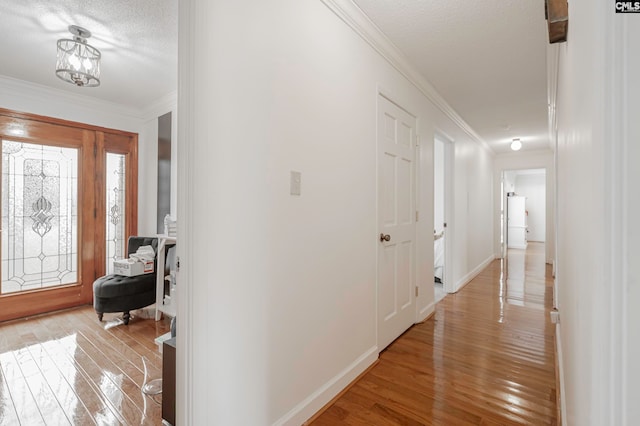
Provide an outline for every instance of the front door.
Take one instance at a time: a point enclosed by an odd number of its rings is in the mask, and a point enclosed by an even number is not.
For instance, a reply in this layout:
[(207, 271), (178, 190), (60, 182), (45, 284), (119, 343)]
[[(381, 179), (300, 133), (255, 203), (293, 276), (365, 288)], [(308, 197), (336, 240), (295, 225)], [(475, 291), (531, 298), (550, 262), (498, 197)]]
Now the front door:
[(380, 94), (378, 100), (378, 127), (377, 131), (378, 157), (378, 220), (379, 224), (377, 301), (378, 323), (378, 347), (381, 351), (413, 324), (415, 317), (415, 243), (416, 233), (415, 180), (416, 118)]
[[(130, 182), (129, 172), (135, 153), (135, 134), (112, 135), (103, 131), (44, 117), (32, 118), (26, 114), (12, 113), (2, 110), (0, 114), (0, 143), (2, 151), (0, 199), (2, 214), (0, 257), (0, 321), (92, 302), (92, 282), (107, 270), (109, 259), (107, 219), (117, 223), (115, 243), (118, 253), (123, 256), (124, 238), (135, 229), (123, 192), (107, 191), (107, 184), (113, 179), (107, 176), (107, 170), (117, 173), (118, 182)], [(115, 138), (129, 140), (133, 155), (123, 153), (123, 147), (119, 146), (120, 151), (112, 161), (106, 141)], [(109, 203), (108, 198), (123, 201)]]

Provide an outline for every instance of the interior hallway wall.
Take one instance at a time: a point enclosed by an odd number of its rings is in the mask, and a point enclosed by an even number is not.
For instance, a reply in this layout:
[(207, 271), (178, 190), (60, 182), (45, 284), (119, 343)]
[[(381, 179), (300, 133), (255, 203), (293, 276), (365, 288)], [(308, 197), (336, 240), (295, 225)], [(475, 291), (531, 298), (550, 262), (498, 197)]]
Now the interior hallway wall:
[(640, 46), (634, 42), (640, 35), (636, 16), (615, 14), (614, 4), (595, 0), (569, 2), (569, 24), (568, 42), (550, 49), (552, 59), (557, 56), (557, 101), (551, 104), (553, 130), (557, 127), (558, 207), (558, 241), (556, 278), (559, 290), (558, 303), (561, 320), (557, 327), (564, 417), (563, 423), (571, 425), (636, 425), (640, 417), (640, 372), (637, 361), (640, 351), (638, 331), (640, 253), (638, 249), (636, 218), (640, 206), (637, 188), (638, 177), (638, 140), (640, 133), (637, 117), (640, 113), (640, 84), (636, 77), (640, 69)]
[[(185, 377), (177, 389), (183, 398), (178, 414), (181, 424), (215, 423), (228, 425), (301, 424), (377, 358), (376, 325), (376, 271), (378, 236), (376, 213), (376, 122), (379, 90), (417, 116), (420, 139), (417, 269), (418, 298), (416, 318), (427, 316), (433, 309), (433, 139), (436, 131), (447, 134), (455, 143), (456, 190), (463, 202), (456, 212), (457, 274), (463, 278), (493, 256), (492, 231), (492, 156), (440, 110), (377, 51), (322, 2), (278, 1), (274, 2), (193, 0), (181, 2), (180, 165), (179, 207), (182, 292), (178, 301), (183, 315), (178, 323), (178, 364)], [(302, 172), (301, 197), (289, 196), (289, 172)]]
[[(623, 107), (628, 113), (625, 125), (627, 132), (624, 144), (622, 168), (627, 175), (622, 190), (622, 197), (624, 201), (624, 230), (627, 236), (624, 242), (625, 259), (623, 264), (625, 270), (622, 279), (625, 284), (625, 291), (622, 295), (625, 315), (622, 319), (624, 350), (622, 361), (625, 380), (621, 398), (623, 402), (623, 421), (627, 426), (637, 423), (640, 417), (640, 383), (640, 349), (640, 280), (640, 229), (637, 225), (638, 212), (640, 212), (640, 192), (637, 185), (640, 180), (640, 168), (637, 163), (640, 158), (640, 120), (635, 119), (640, 115), (640, 84), (636, 78), (640, 73), (640, 45), (628, 42), (625, 46), (624, 54), (628, 62), (623, 89), (627, 96)], [(621, 19), (626, 30), (626, 40), (640, 40), (640, 27), (632, 14)]]
[(170, 213), (173, 218), (177, 218), (177, 204), (178, 160), (177, 156), (178, 146), (177, 137), (178, 133), (177, 124), (178, 120), (177, 105), (177, 93), (173, 92), (165, 96), (153, 105), (149, 106), (144, 113), (145, 119), (141, 126), (141, 133), (144, 137), (144, 143), (139, 145), (139, 204), (145, 208), (139, 208), (138, 227), (140, 235), (157, 235), (157, 206), (158, 164), (157, 160), (158, 154), (158, 117), (171, 112), (171, 156)]

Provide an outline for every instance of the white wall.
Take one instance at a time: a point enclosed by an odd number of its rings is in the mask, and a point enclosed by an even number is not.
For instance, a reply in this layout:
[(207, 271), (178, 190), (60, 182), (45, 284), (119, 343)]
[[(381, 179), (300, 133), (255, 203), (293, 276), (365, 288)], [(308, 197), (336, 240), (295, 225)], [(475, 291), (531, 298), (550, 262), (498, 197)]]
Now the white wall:
[[(179, 298), (178, 374), (178, 418), (180, 424), (301, 424), (377, 357), (376, 328), (376, 103), (379, 89), (417, 116), (421, 139), (419, 181), (418, 264), (418, 319), (433, 310), (433, 198), (432, 143), (436, 130), (450, 136), (456, 144), (456, 185), (465, 206), (456, 210), (456, 247), (462, 252), (456, 271), (461, 277), (493, 255), (491, 206), (492, 157), (323, 3), (280, 0), (275, 2), (190, 0), (180, 3), (180, 173), (179, 196), (181, 279), (184, 291)], [(302, 172), (302, 196), (289, 196), (289, 171)]]
[(563, 423), (570, 425), (636, 425), (640, 419), (639, 399), (640, 377), (637, 362), (640, 347), (638, 341), (638, 266), (640, 259), (637, 244), (638, 233), (635, 219), (640, 206), (638, 194), (637, 142), (640, 132), (636, 118), (640, 112), (640, 83), (636, 78), (639, 67), (640, 47), (632, 42), (640, 36), (636, 18), (614, 14), (614, 5), (596, 0), (586, 0), (579, 2), (569, 2), (570, 25), (567, 43), (559, 46), (558, 91), (556, 105), (551, 105), (558, 131), (557, 153), (558, 175), (558, 238), (557, 257), (558, 305), (561, 321), (558, 327), (564, 417)]
[(158, 118), (168, 112), (172, 112), (172, 141), (171, 164), (171, 215), (177, 218), (177, 184), (178, 166), (177, 151), (178, 147), (177, 138), (178, 131), (177, 126), (177, 93), (173, 92), (163, 97), (144, 111), (144, 119), (141, 126), (140, 139), (144, 139), (139, 144), (139, 185), (138, 189), (139, 195), (138, 229), (139, 235), (157, 235), (157, 209), (158, 151)]
[(75, 121), (92, 125), (138, 133), (142, 119), (140, 111), (109, 102), (98, 100), (89, 96), (81, 96), (73, 93), (47, 87), (3, 76), (0, 76), (0, 107), (22, 112)]
[[(541, 151), (520, 151), (511, 153), (496, 155), (494, 159), (494, 190), (496, 194), (500, 194), (500, 181), (503, 171), (510, 170), (541, 169), (545, 169), (546, 182), (545, 191), (545, 203), (546, 209), (545, 226), (546, 230), (545, 235), (545, 250), (547, 263), (552, 263), (555, 257), (555, 219), (555, 178), (554, 155), (552, 150), (543, 150)], [(494, 249), (497, 257), (500, 257), (500, 196), (494, 197)]]
[(487, 151), (480, 149), (476, 143), (468, 140), (456, 140), (455, 144), (454, 177), (454, 218), (452, 228), (448, 227), (449, 243), (453, 233), (453, 280), (456, 292), (466, 284), (494, 258), (493, 245), (492, 239), (494, 230), (493, 225), (493, 179), (492, 172), (494, 158)]
[[(622, 319), (623, 340), (626, 344), (622, 359), (623, 369), (622, 373), (626, 380), (621, 398), (624, 402), (623, 408), (625, 424), (630, 425), (638, 422), (640, 418), (640, 385), (640, 349), (640, 246), (640, 230), (636, 223), (640, 210), (640, 192), (637, 186), (640, 181), (640, 168), (637, 164), (640, 157), (640, 120), (636, 120), (640, 113), (640, 83), (634, 78), (640, 74), (640, 45), (628, 42), (625, 46), (624, 55), (629, 62), (623, 89), (627, 95), (623, 110), (628, 111), (626, 126), (627, 134), (624, 143), (624, 156), (623, 169), (627, 175), (622, 187), (622, 199), (624, 200), (623, 221), (627, 237), (623, 249), (626, 253), (623, 281), (626, 284), (622, 295), (624, 315)], [(628, 15), (624, 22), (628, 40), (640, 40), (640, 26), (632, 19), (634, 15)]]
[(515, 192), (519, 195), (526, 196), (526, 209), (528, 213), (528, 220), (527, 224), (528, 228), (527, 240), (535, 242), (545, 242), (546, 238), (546, 194), (545, 190), (546, 184), (546, 176), (543, 174), (520, 174), (516, 176), (515, 187)]
[(508, 193), (511, 192), (515, 192), (516, 171), (512, 170), (509, 170), (504, 172), (504, 192)]

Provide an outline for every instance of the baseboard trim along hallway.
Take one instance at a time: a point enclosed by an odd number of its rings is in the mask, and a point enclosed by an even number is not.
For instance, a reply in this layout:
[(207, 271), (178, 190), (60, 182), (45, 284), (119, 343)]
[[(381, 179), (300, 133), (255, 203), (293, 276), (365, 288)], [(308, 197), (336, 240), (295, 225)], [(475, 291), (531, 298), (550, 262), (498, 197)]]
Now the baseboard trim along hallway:
[(364, 353), (350, 365), (329, 381), (322, 387), (300, 403), (281, 418), (274, 423), (274, 426), (298, 426), (310, 418), (321, 409), (337, 395), (346, 388), (359, 376), (378, 360), (378, 347), (374, 346)]
[(448, 295), (435, 306), (435, 314), (426, 321), (412, 327), (380, 354), (379, 362), (365, 374), (347, 391), (313, 421), (312, 426), (347, 424), (352, 426), (404, 424), (417, 426), (435, 424), (457, 425), (558, 424), (555, 349), (556, 331), (548, 313), (553, 304), (551, 266), (545, 265), (544, 244), (531, 243), (526, 250), (510, 250), (506, 259), (493, 261), (458, 293)]

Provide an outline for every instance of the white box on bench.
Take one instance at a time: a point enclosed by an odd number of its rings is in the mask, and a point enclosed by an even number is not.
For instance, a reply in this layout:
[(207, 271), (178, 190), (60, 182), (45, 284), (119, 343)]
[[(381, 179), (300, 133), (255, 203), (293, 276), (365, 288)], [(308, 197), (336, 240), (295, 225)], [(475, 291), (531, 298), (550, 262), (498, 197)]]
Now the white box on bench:
[(153, 261), (143, 261), (136, 259), (122, 259), (114, 261), (114, 274), (126, 276), (136, 276), (151, 273), (153, 273), (154, 269), (154, 265)]

